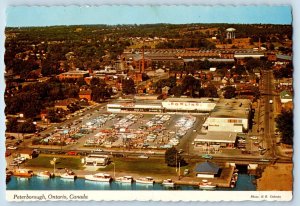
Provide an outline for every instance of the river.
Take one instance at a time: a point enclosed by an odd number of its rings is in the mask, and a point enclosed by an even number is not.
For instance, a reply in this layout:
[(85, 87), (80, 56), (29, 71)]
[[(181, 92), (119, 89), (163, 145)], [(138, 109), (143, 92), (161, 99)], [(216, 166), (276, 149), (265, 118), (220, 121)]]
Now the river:
[[(79, 178), (75, 180), (63, 179), (59, 177), (48, 179), (44, 179), (40, 177), (34, 176), (31, 178), (21, 178), (12, 176), (10, 181), (7, 184), (7, 190), (200, 190), (199, 187), (194, 186), (180, 185), (173, 187), (167, 187), (160, 184), (156, 183), (152, 185), (138, 184), (134, 183), (130, 184), (116, 182), (106, 183), (88, 181), (82, 178)], [(256, 177), (245, 174), (240, 174), (235, 188), (217, 188), (216, 190), (222, 190), (226, 191), (230, 190), (235, 191), (255, 191), (256, 187), (252, 180)]]

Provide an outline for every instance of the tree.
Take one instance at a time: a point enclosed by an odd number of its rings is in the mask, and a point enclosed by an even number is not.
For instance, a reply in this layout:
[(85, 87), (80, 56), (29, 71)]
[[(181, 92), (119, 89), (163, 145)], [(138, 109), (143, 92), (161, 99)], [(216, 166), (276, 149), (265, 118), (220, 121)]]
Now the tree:
[(86, 85), (86, 83), (83, 77), (82, 77), (80, 78), (76, 81), (76, 82), (79, 87), (84, 86), (82, 85)]
[(148, 81), (146, 80), (150, 79), (148, 75), (145, 73), (143, 73), (142, 76), (142, 81)]
[(224, 98), (229, 99), (234, 98), (236, 95), (235, 91), (236, 93), (236, 88), (232, 86), (227, 86), (222, 90), (224, 90), (224, 94), (223, 92)]
[(281, 133), (281, 141), (286, 144), (293, 145), (293, 138), (294, 134), (293, 127), (293, 111), (291, 110), (284, 110), (276, 117), (275, 121), (278, 129)]
[(125, 79), (122, 82), (122, 92), (125, 94), (134, 94), (135, 92), (135, 85), (133, 80), (129, 78)]
[[(217, 98), (219, 97), (218, 95), (216, 86), (212, 84), (209, 84), (207, 87), (203, 88), (204, 92), (204, 96), (207, 97)], [(200, 95), (203, 96), (202, 94), (202, 90), (199, 91), (199, 97)]]
[(110, 93), (108, 88), (101, 86), (103, 87), (91, 87), (92, 93), (92, 100), (97, 102), (101, 102), (106, 99), (111, 97)]
[(168, 166), (175, 167), (178, 165), (180, 164), (178, 163), (183, 161), (183, 159), (180, 155), (175, 147), (173, 147), (168, 149), (167, 149), (165, 153), (165, 162)]
[(181, 85), (177, 85), (179, 86), (175, 86), (171, 89), (170, 90), (170, 94), (172, 94), (176, 97), (180, 97), (183, 93), (183, 89)]
[(31, 121), (30, 119), (26, 121), (18, 124), (17, 128), (17, 132), (22, 133), (32, 133), (36, 131), (36, 126), (33, 124), (32, 119)]
[(195, 92), (198, 91), (199, 91), (200, 87), (200, 81), (196, 79), (192, 76), (189, 75), (187, 76), (183, 79), (182, 87), (184, 92), (189, 92), (191, 97), (194, 97), (195, 96)]
[(49, 119), (51, 123), (55, 122), (57, 122), (55, 123), (60, 122), (60, 117), (59, 116), (54, 109), (49, 109), (48, 112), (48, 119)]

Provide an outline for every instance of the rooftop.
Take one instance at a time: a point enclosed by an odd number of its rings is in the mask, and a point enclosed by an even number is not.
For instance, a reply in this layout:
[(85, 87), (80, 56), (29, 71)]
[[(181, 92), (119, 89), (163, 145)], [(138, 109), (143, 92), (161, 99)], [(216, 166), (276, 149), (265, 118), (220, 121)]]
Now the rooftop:
[(291, 92), (285, 90), (281, 92), (280, 93), (280, 98), (283, 99), (292, 99), (293, 98)]
[(217, 103), (219, 99), (220, 98), (191, 98), (185, 97), (181, 97), (179, 98), (168, 98), (163, 101), (166, 102), (189, 102), (204, 103)]
[(211, 162), (203, 162), (205, 163), (197, 164), (195, 168), (195, 172), (199, 173), (214, 174), (218, 174), (220, 167), (217, 165)]
[(88, 71), (78, 70), (72, 70), (74, 71), (70, 71), (62, 73), (60, 73), (64, 75), (77, 74), (88, 74), (89, 72)]
[(291, 61), (292, 60), (292, 56), (288, 55), (285, 55), (279, 54), (275, 56), (279, 59), (287, 60)]
[(235, 132), (229, 132), (221, 131), (223, 132), (215, 131), (210, 131), (206, 134), (203, 134), (197, 135), (194, 141), (199, 142), (217, 142), (230, 143), (234, 143), (236, 141), (237, 133)]
[(212, 111), (210, 117), (230, 118), (248, 118), (248, 116), (251, 106), (251, 101), (248, 99), (220, 99), (213, 110)]

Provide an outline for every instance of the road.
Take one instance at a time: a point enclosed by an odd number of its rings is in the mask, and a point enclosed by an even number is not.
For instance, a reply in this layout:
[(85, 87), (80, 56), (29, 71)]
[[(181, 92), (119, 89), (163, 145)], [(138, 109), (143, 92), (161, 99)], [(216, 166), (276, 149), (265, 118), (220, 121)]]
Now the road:
[[(263, 70), (262, 73), (262, 88), (261, 86), (262, 96), (263, 108), (262, 108), (264, 115), (263, 121), (264, 129), (260, 129), (263, 134), (264, 139), (267, 145), (264, 147), (268, 150), (267, 151), (266, 155), (270, 158), (275, 159), (279, 157), (284, 158), (279, 152), (276, 145), (276, 140), (274, 128), (275, 128), (274, 113), (275, 92), (274, 79), (272, 70)], [(272, 103), (269, 102), (272, 101)]]

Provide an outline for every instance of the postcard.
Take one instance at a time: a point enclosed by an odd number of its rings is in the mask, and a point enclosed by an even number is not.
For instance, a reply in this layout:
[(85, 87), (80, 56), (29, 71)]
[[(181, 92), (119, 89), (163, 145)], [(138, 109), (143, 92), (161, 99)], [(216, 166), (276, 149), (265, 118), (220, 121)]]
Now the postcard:
[(5, 94), (6, 197), (8, 201), (101, 201), (122, 200), (183, 201), (291, 201), (293, 189), (293, 66), (292, 15), (290, 6), (228, 6), (224, 5), (208, 6), (193, 5), (151, 6), (108, 5), (83, 7), (71, 6), (11, 6), (6, 9), (5, 48)]

